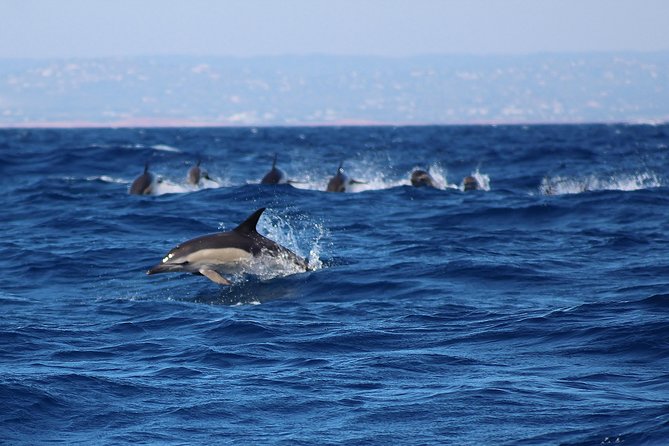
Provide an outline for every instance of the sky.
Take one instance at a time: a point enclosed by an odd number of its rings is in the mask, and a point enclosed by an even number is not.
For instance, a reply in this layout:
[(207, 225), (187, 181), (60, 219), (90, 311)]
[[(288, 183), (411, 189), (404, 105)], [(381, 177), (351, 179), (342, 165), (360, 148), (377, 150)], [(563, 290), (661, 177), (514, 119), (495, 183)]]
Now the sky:
[(388, 56), (397, 57), (430, 54), (514, 55), (553, 52), (630, 51), (669, 51), (669, 1), (661, 0), (0, 0), (0, 58), (57, 58), (162, 55), (233, 56), (241, 57), (316, 54)]

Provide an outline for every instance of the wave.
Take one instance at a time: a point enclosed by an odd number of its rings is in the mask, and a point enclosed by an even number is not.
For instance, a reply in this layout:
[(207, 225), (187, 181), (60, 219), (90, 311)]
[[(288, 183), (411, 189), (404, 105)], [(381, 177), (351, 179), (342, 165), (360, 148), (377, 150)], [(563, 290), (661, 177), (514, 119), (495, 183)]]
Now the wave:
[(540, 193), (544, 195), (578, 194), (586, 192), (607, 190), (632, 191), (644, 189), (662, 187), (662, 182), (658, 175), (652, 172), (643, 172), (639, 173), (626, 174), (601, 177), (595, 175), (591, 175), (584, 177), (565, 177), (561, 176), (551, 177), (544, 177), (539, 188)]
[(113, 177), (108, 175), (102, 175), (100, 176), (94, 176), (86, 177), (87, 182), (88, 181), (100, 181), (105, 183), (120, 184), (129, 184), (132, 182), (126, 179)]

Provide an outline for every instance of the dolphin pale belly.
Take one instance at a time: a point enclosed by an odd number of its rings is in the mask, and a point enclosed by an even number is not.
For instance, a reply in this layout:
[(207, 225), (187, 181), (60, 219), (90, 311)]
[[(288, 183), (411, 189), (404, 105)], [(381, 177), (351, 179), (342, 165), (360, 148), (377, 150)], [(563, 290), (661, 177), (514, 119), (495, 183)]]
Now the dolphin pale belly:
[(305, 272), (309, 269), (306, 261), (288, 249), (265, 237), (257, 232), (256, 225), (265, 208), (260, 208), (232, 231), (211, 234), (195, 238), (187, 241), (174, 248), (164, 257), (162, 261), (148, 270), (147, 275), (168, 272), (181, 272), (201, 274), (218, 284), (228, 285), (232, 283), (221, 274), (239, 271), (254, 258), (263, 256), (284, 259), (293, 263)]

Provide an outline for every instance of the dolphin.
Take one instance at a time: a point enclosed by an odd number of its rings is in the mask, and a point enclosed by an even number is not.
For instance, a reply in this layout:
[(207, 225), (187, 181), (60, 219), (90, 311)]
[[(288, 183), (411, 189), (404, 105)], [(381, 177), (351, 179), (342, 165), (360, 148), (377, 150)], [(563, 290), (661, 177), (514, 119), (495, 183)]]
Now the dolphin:
[(200, 168), (201, 161), (199, 158), (196, 165), (191, 167), (188, 172), (187, 177), (187, 182), (190, 184), (195, 186), (199, 184), (201, 179), (209, 180), (212, 181), (207, 172)]
[(221, 274), (242, 270), (244, 265), (255, 257), (266, 256), (289, 260), (305, 272), (309, 270), (307, 262), (290, 250), (259, 234), (256, 229), (257, 222), (266, 208), (260, 208), (233, 230), (201, 236), (187, 241), (170, 250), (161, 262), (152, 267), (146, 273), (150, 275), (167, 272), (184, 272), (204, 275), (213, 282), (223, 285), (231, 285), (230, 281)]
[(425, 186), (429, 187), (436, 188), (434, 179), (432, 177), (426, 170), (417, 169), (412, 172), (411, 177), (411, 182), (413, 186), (418, 187)]
[(145, 165), (144, 172), (134, 180), (129, 190), (129, 194), (140, 195), (148, 195), (152, 193), (153, 176), (148, 170), (149, 166), (147, 162)]
[(476, 178), (475, 177), (470, 175), (471, 176), (466, 176), (463, 180), (463, 187), (464, 191), (472, 191), (479, 190), (481, 187)]
[(285, 184), (289, 182), (284, 171), (281, 169), (276, 167), (277, 155), (275, 154), (271, 170), (261, 179), (261, 184)]
[(345, 174), (343, 168), (343, 162), (341, 162), (337, 170), (337, 172), (329, 181), (327, 185), (326, 192), (346, 192), (349, 186), (353, 184), (364, 184), (363, 182), (352, 179)]
[(192, 185), (196, 185), (199, 183), (201, 175), (201, 171), (200, 166), (201, 161), (198, 158), (197, 164), (191, 167), (188, 172), (187, 177), (187, 182)]

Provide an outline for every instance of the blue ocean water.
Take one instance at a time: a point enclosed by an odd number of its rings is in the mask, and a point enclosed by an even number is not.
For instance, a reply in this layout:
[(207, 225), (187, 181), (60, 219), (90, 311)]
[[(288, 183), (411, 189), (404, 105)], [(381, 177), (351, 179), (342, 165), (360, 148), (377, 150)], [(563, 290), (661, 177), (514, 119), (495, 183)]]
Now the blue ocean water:
[[(0, 130), (0, 184), (4, 211), (0, 263), (0, 444), (452, 444), (567, 445), (669, 444), (669, 125), (568, 125), (540, 126)], [(233, 286), (221, 287), (203, 277), (183, 274), (145, 275), (145, 271), (179, 243), (202, 234), (231, 229), (260, 207), (267, 207), (258, 230), (308, 259), (315, 271), (296, 273), (287, 268), (260, 268), (233, 277)], [(341, 161), (348, 175), (365, 183), (344, 194), (322, 192)], [(146, 164), (160, 182), (150, 196), (128, 195), (129, 185)], [(257, 184), (270, 167), (275, 153), (294, 185), (261, 186)], [(410, 187), (409, 174), (416, 167), (428, 168), (440, 187), (432, 189)], [(186, 185), (186, 172), (199, 158), (212, 179), (199, 187)], [(461, 180), (474, 173), (485, 190), (464, 193)]]

